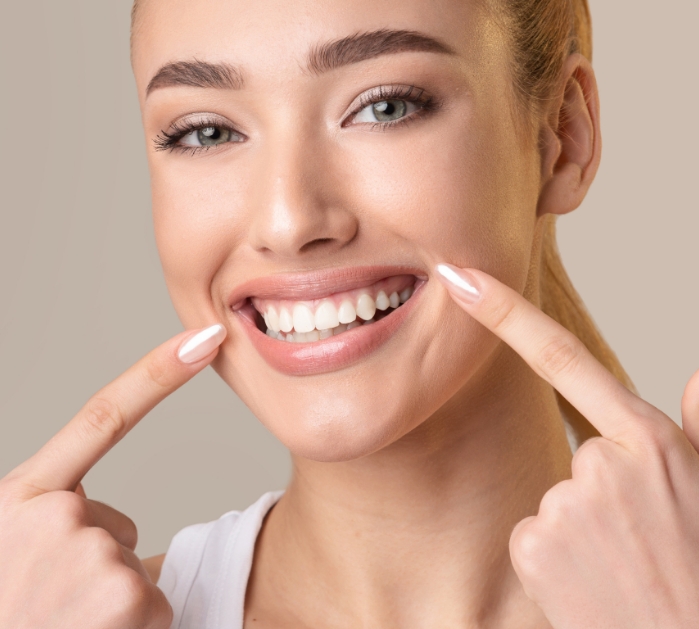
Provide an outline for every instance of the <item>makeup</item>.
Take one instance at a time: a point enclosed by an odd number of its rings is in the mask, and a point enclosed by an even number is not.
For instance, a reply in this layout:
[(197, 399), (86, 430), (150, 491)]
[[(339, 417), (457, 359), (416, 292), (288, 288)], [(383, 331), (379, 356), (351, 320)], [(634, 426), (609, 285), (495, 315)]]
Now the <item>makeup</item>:
[[(405, 269), (372, 267), (339, 269), (297, 275), (275, 276), (247, 284), (233, 293), (231, 308), (258, 352), (274, 369), (290, 375), (308, 375), (341, 369), (363, 358), (378, 348), (398, 330), (415, 306), (427, 277), (421, 272), (407, 273)], [(241, 299), (245, 291), (252, 293)]]

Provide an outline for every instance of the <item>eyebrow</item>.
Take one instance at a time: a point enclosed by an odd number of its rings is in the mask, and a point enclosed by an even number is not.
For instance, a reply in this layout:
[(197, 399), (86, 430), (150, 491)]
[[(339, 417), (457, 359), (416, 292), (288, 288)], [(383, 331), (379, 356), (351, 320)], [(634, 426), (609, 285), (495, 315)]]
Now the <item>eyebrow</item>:
[(383, 55), (405, 52), (430, 52), (443, 54), (454, 55), (455, 51), (445, 44), (432, 37), (416, 31), (383, 29), (375, 31), (351, 35), (338, 40), (317, 46), (310, 50), (307, 62), (308, 69), (315, 74), (320, 74), (347, 65), (363, 61)]
[[(448, 45), (420, 32), (409, 30), (380, 29), (372, 32), (358, 33), (313, 47), (309, 52), (306, 65), (310, 72), (317, 75), (345, 66), (384, 55), (405, 52), (428, 52), (451, 55), (457, 54)], [(171, 62), (161, 67), (148, 84), (146, 91), (147, 96), (157, 89), (175, 86), (184, 86), (220, 89), (241, 89), (244, 85), (242, 72), (235, 66), (225, 62), (213, 63), (196, 60)]]
[(168, 63), (161, 67), (148, 84), (146, 91), (147, 96), (155, 90), (167, 87), (178, 86), (184, 86), (221, 89), (241, 89), (243, 85), (243, 78), (241, 72), (233, 65), (226, 63), (210, 63), (197, 60), (191, 61), (180, 61)]

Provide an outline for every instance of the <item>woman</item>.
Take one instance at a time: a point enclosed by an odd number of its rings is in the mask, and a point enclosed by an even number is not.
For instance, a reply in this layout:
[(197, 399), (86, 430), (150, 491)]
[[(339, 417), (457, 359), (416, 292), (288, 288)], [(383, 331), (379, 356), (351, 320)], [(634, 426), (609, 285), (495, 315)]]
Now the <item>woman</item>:
[[(0, 629), (21, 627), (556, 627), (691, 627), (699, 620), (697, 552), (699, 501), (699, 377), (692, 378), (683, 402), (685, 432), (630, 391), (622, 369), (596, 333), (565, 277), (555, 250), (552, 219), (577, 208), (589, 188), (600, 159), (599, 115), (585, 4), (558, 0), (335, 2), (146, 0), (134, 13), (133, 61), (148, 142), (158, 246), (173, 303), (187, 331), (162, 345), (93, 397), (79, 414), (41, 450), (0, 482)], [(266, 494), (246, 512), (182, 530), (163, 557), (140, 561), (135, 555), (135, 526), (125, 515), (85, 497), (79, 480), (152, 407), (210, 363), (292, 453), (295, 474), (285, 494)]]

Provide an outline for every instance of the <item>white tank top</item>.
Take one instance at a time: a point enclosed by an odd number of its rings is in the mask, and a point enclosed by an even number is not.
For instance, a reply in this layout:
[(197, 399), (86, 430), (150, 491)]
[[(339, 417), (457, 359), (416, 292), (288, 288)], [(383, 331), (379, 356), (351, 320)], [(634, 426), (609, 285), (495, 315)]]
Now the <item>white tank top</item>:
[(208, 523), (191, 525), (178, 532), (173, 538), (166, 554), (157, 585), (165, 594), (173, 609), (174, 615), (171, 629), (243, 629), (245, 596), (257, 537), (265, 516), (284, 492), (268, 492), (243, 512), (233, 511), (226, 513), (217, 520)]

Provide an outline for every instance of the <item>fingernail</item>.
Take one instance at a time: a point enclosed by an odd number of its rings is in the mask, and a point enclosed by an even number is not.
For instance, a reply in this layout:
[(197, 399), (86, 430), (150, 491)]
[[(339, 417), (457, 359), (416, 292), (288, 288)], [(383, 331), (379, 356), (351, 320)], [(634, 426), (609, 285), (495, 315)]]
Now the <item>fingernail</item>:
[(480, 297), (480, 293), (473, 275), (468, 272), (448, 264), (441, 264), (437, 265), (436, 269), (439, 275), (439, 279), (457, 296), (467, 303), (475, 303)]
[(198, 332), (185, 341), (181, 346), (178, 352), (178, 358), (184, 363), (189, 364), (197, 362), (207, 356), (212, 352), (222, 343), (226, 336), (226, 330), (222, 324), (216, 324)]

